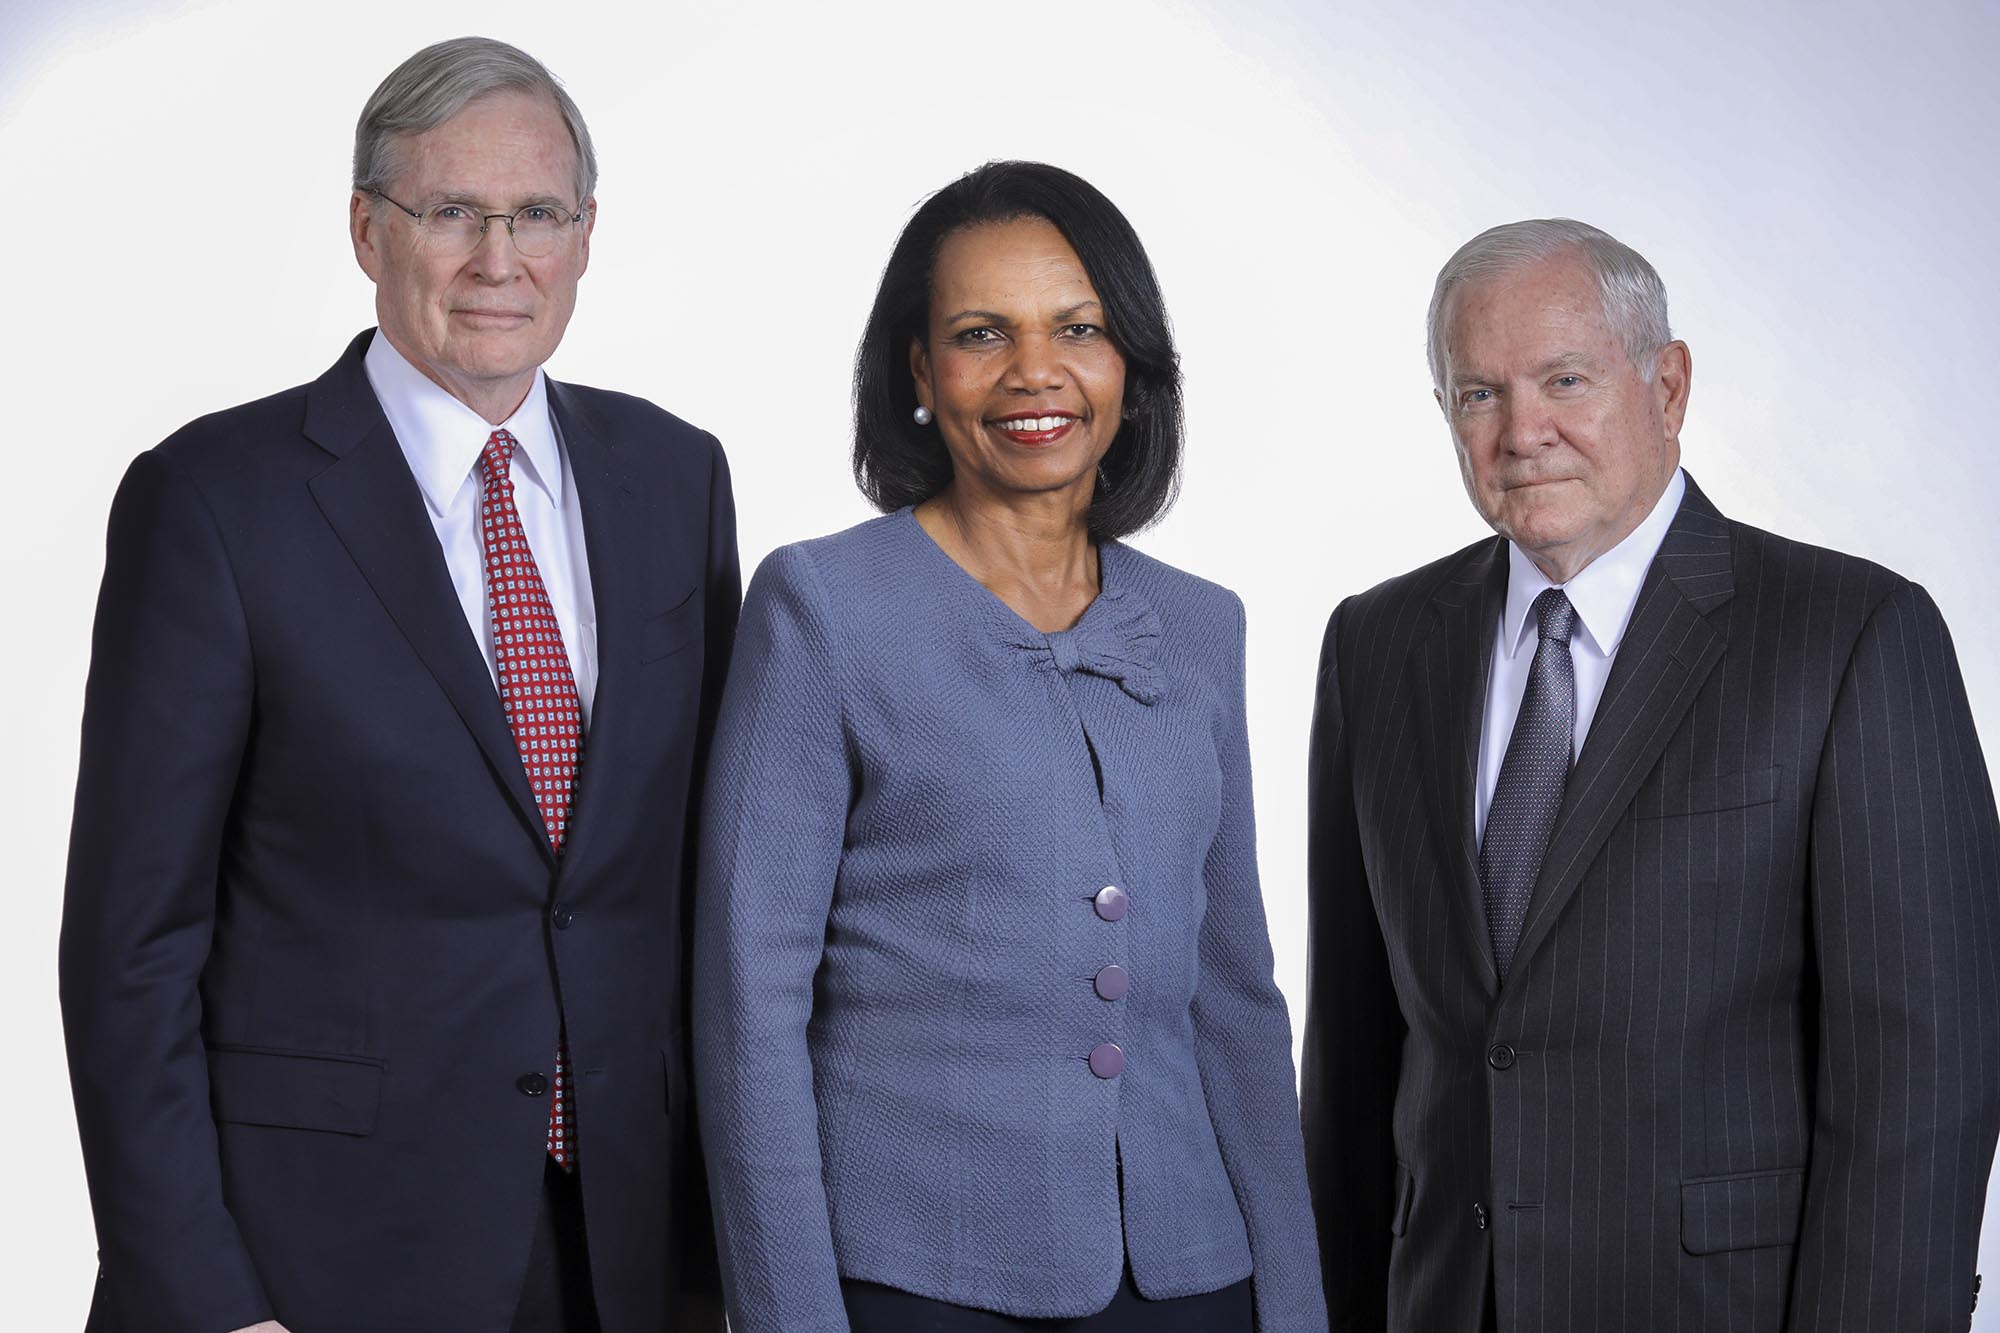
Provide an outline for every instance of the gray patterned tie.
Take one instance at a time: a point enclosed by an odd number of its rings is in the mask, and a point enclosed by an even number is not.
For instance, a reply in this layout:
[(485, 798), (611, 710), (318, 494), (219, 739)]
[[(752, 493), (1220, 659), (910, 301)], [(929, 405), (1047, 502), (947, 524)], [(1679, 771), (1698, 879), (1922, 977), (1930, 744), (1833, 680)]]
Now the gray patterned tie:
[(1479, 870), (1485, 910), (1499, 978), (1506, 980), (1564, 790), (1572, 758), (1576, 700), (1574, 669), (1569, 647), (1576, 620), (1574, 609), (1561, 588), (1548, 588), (1536, 597), (1532, 609), (1538, 621), (1539, 639), (1520, 708), (1495, 787), (1480, 851)]

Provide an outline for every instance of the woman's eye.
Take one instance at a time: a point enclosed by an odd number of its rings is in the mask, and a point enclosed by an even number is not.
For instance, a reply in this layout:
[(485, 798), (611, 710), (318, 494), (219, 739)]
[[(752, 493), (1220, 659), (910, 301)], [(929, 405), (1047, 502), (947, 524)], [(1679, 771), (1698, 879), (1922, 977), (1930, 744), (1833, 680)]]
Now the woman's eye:
[(966, 345), (986, 344), (998, 340), (1000, 335), (996, 329), (982, 326), (963, 330), (954, 335), (953, 341)]
[(1078, 323), (1065, 326), (1061, 331), (1062, 335), (1073, 338), (1085, 338), (1097, 335), (1100, 331), (1096, 325)]

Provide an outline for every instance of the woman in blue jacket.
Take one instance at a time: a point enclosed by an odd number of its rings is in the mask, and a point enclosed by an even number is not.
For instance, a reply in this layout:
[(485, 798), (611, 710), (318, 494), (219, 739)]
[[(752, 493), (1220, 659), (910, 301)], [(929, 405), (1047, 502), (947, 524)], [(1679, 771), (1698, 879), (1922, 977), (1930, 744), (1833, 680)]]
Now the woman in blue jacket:
[(1119, 542), (1165, 512), (1179, 481), (1181, 402), (1176, 357), (1152, 267), (1125, 217), (1086, 181), (1047, 165), (990, 163), (933, 195), (905, 228), (887, 267), (856, 364), (855, 474), (885, 517), (771, 554), (749, 588), (706, 790), (696, 948), (696, 1083), (734, 1333), (1036, 1329), (1270, 1333), (1326, 1329), (1283, 999), (1276, 988), (1255, 863), (1240, 600)]

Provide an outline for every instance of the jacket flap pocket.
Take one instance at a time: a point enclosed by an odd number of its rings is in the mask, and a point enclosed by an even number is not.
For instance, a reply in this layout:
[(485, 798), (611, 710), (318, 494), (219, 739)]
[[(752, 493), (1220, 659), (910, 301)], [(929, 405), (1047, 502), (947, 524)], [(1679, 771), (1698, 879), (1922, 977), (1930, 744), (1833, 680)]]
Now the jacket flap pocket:
[(372, 1133), (377, 1123), (383, 1071), (380, 1062), (361, 1057), (226, 1046), (208, 1048), (212, 1111), (217, 1121), (325, 1131), (359, 1136)]
[(1400, 1237), (1406, 1234), (1407, 1227), (1414, 1196), (1414, 1176), (1407, 1166), (1399, 1161), (1395, 1163), (1395, 1199), (1390, 1226), (1391, 1235)]
[(1640, 797), (1633, 808), (1635, 816), (1642, 819), (1725, 811), (1771, 803), (1777, 799), (1779, 767), (1771, 766), (1689, 779), (1683, 783), (1665, 785), (1656, 795)]
[(1681, 1185), (1682, 1246), (1691, 1255), (1701, 1255), (1797, 1243), (1804, 1200), (1805, 1168), (1797, 1167), (1689, 1180)]
[(640, 638), (642, 663), (656, 660), (678, 651), (697, 639), (701, 631), (704, 600), (698, 585), (688, 589), (669, 610), (646, 617), (642, 624)]

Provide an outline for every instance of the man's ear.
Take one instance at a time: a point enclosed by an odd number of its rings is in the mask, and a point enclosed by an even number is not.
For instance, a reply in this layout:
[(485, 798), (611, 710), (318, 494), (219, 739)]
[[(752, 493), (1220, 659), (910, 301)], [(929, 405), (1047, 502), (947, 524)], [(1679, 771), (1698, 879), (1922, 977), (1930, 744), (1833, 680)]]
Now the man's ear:
[(381, 238), (374, 209), (374, 198), (365, 192), (355, 189), (350, 198), (350, 236), (357, 262), (371, 280), (379, 283), (382, 260), (380, 249)]
[(1687, 343), (1675, 339), (1661, 349), (1653, 383), (1654, 392), (1664, 419), (1666, 437), (1677, 440), (1685, 419), (1691, 385), (1691, 357)]
[(589, 249), (591, 233), (594, 229), (597, 212), (597, 206), (594, 196), (582, 200), (580, 207), (584, 220), (581, 225), (583, 233), (581, 248), (581, 258), (579, 268), (579, 276), (587, 271), (590, 253)]

